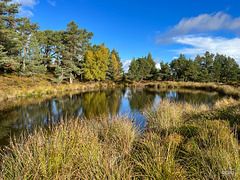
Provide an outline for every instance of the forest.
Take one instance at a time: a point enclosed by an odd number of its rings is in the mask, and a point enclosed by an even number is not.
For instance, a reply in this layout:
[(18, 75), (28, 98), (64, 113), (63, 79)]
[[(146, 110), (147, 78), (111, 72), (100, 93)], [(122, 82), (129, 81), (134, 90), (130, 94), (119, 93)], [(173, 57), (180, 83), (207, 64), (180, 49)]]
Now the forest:
[(137, 60), (133, 59), (129, 67), (129, 78), (137, 80), (146, 79), (153, 80), (157, 80), (159, 79), (165, 81), (177, 81), (208, 82), (223, 82), (223, 83), (236, 81), (240, 82), (240, 71), (239, 64), (232, 58), (224, 55), (218, 54), (215, 55), (206, 51), (203, 56), (197, 55), (194, 60), (190, 59), (187, 59), (185, 55), (180, 54), (179, 58), (173, 60), (169, 63), (164, 63), (163, 60), (160, 64), (160, 67), (159, 71), (156, 67), (156, 64), (153, 59), (150, 52), (147, 57), (138, 58)]
[(73, 21), (67, 24), (66, 29), (57, 31), (49, 30), (39, 30), (40, 26), (36, 23), (31, 22), (30, 18), (18, 16), (18, 11), (21, 4), (15, 4), (8, 0), (4, 0), (0, 2), (1, 9), (0, 14), (1, 23), (0, 21), (0, 71), (2, 75), (6, 73), (13, 73), (23, 77), (28, 77), (41, 76), (47, 73), (55, 76), (50, 80), (58, 84), (65, 80), (72, 84), (74, 79), (81, 81), (94, 81), (115, 80), (120, 77), (124, 82), (127, 79), (134, 81), (149, 80), (178, 81), (209, 82), (240, 82), (240, 71), (239, 64), (233, 58), (220, 54), (213, 54), (209, 52), (205, 52), (203, 56), (197, 55), (194, 60), (187, 59), (185, 55), (180, 54), (179, 58), (166, 63), (160, 62), (160, 69), (156, 69), (156, 64), (150, 52), (147, 57), (133, 59), (129, 67), (128, 73), (124, 73), (119, 52), (114, 49), (110, 50), (104, 43), (100, 45), (93, 45), (89, 42), (93, 38), (93, 33), (81, 28)]

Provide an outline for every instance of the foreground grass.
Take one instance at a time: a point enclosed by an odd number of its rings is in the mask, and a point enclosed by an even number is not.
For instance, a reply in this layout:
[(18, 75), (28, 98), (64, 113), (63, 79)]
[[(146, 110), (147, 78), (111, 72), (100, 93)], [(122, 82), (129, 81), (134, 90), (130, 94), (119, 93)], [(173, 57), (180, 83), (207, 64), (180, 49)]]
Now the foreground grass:
[(236, 130), (240, 120), (240, 102), (232, 99), (226, 99), (218, 101), (212, 109), (205, 105), (197, 106), (193, 106), (185, 103), (171, 102), (164, 100), (154, 107), (147, 107), (142, 111), (148, 122), (144, 133), (140, 133), (138, 129), (133, 125), (131, 118), (123, 116), (116, 116), (111, 118), (108, 116), (103, 116), (89, 120), (79, 119), (68, 119), (51, 126), (47, 129), (41, 129), (37, 130), (31, 135), (23, 135), (20, 139), (11, 141), (10, 146), (5, 148), (1, 155), (2, 159), (1, 166), (2, 171), (0, 175), (1, 179), (215, 179), (240, 179), (240, 146), (238, 143)]

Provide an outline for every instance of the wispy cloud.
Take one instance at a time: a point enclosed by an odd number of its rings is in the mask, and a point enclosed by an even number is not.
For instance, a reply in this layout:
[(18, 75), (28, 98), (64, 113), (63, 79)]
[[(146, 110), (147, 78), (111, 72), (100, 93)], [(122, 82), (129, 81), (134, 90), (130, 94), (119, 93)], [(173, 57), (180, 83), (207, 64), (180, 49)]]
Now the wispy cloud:
[(50, 5), (55, 7), (56, 5), (56, 1), (54, 0), (47, 0), (47, 1)]
[(131, 60), (129, 59), (124, 59), (123, 61), (122, 59), (123, 67), (124, 71), (127, 72), (128, 72), (129, 66), (131, 64)]
[(19, 3), (26, 7), (34, 8), (38, 3), (38, 1), (34, 0), (13, 0), (12, 3)]
[[(231, 15), (221, 12), (209, 14), (201, 14), (196, 17), (187, 18), (183, 18), (180, 22), (168, 31), (166, 33), (162, 34), (156, 38), (156, 43), (159, 45), (167, 43), (177, 44), (181, 44), (182, 48), (173, 51), (179, 54), (181, 53), (183, 54), (190, 55), (194, 56), (198, 54), (202, 54), (207, 51), (214, 53), (218, 53), (226, 55), (234, 58), (240, 65), (240, 52), (239, 50), (240, 38), (235, 34), (240, 33), (240, 17), (233, 18)], [(217, 36), (219, 32), (223, 32), (225, 31), (232, 32), (236, 36), (231, 39), (222, 37), (221, 36)], [(215, 36), (210, 36), (209, 34), (210, 32), (215, 34)]]
[(201, 54), (207, 51), (211, 52), (212, 53), (218, 53), (223, 54), (229, 56), (233, 58), (240, 64), (240, 52), (239, 50), (240, 38), (236, 37), (236, 38), (229, 39), (220, 37), (205, 37), (190, 35), (186, 35), (184, 36), (174, 37), (173, 40), (177, 43), (185, 45), (189, 45), (192, 47), (188, 48), (184, 47), (174, 51), (179, 54), (181, 53), (190, 55), (194, 55)]
[(34, 15), (32, 11), (33, 8), (34, 10), (34, 8), (38, 3), (38, 1), (34, 0), (14, 0), (10, 3), (18, 3), (23, 5), (19, 8), (19, 15), (21, 16), (25, 16), (29, 17)]
[(208, 14), (200, 14), (199, 16), (195, 17), (188, 18), (184, 18), (176, 25), (167, 32), (166, 33), (159, 36), (158, 36), (156, 40), (157, 44), (166, 43), (170, 43), (173, 41), (172, 37), (177, 36), (196, 33), (203, 33), (215, 31), (226, 30), (237, 32), (240, 32), (240, 17), (234, 18), (233, 18), (228, 14), (221, 12), (216, 12), (218, 13)]

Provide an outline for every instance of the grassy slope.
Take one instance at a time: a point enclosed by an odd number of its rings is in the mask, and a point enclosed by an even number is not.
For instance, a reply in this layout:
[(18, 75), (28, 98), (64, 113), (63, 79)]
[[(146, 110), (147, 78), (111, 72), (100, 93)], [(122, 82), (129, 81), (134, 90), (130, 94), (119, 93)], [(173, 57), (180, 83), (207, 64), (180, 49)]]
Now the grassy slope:
[(50, 80), (54, 78), (50, 75), (45, 75), (42, 77), (36, 77), (32, 78), (20, 77), (13, 75), (7, 75), (3, 76), (0, 76), (0, 101), (17, 98), (20, 97), (31, 97), (47, 95), (52, 94), (57, 94), (65, 92), (74, 91), (87, 91), (95, 89), (99, 89), (101, 87), (111, 87), (115, 85), (114, 83), (104, 83), (94, 82), (82, 83), (77, 80), (75, 80), (73, 84), (69, 84), (66, 82), (62, 83), (64, 84), (57, 85)]

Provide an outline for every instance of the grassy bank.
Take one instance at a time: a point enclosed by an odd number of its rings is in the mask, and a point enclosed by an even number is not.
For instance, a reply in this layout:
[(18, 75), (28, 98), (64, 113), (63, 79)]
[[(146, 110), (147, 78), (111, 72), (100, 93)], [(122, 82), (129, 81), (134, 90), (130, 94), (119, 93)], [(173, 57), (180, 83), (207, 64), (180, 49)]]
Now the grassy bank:
[(72, 84), (68, 84), (68, 83), (57, 85), (49, 80), (51, 77), (28, 78), (22, 77), (18, 77), (13, 75), (10, 75), (6, 76), (0, 76), (0, 101), (12, 99), (22, 97), (34, 97), (48, 95), (53, 95), (74, 91), (86, 91), (97, 90), (101, 88), (115, 87), (115, 83), (111, 82), (107, 83), (99, 82), (92, 82), (82, 83), (78, 81)]
[(174, 88), (172, 89), (187, 89), (204, 90), (208, 91), (217, 92), (223, 95), (225, 95), (232, 96), (236, 98), (240, 98), (240, 87), (237, 87), (224, 84), (214, 83), (206, 83), (188, 82), (179, 82), (169, 81), (157, 82), (158, 81), (154, 82), (136, 83), (132, 84), (132, 86), (141, 87), (143, 87), (163, 89), (163, 88), (168, 89)]
[(106, 88), (118, 86), (123, 87), (135, 87), (146, 88), (144, 87), (153, 88), (164, 89), (168, 88), (183, 89), (195, 89), (200, 90), (215, 91), (224, 95), (229, 95), (238, 98), (240, 97), (240, 87), (237, 87), (215, 83), (197, 83), (189, 82), (157, 81), (154, 82), (144, 81), (140, 83), (127, 81), (125, 82), (118, 81), (116, 82), (108, 81), (110, 82), (80, 82), (76, 79), (72, 85), (66, 82), (62, 84), (58, 85), (52, 81), (53, 77), (45, 75), (41, 77), (37, 77), (31, 78), (21, 77), (13, 75), (5, 75), (0, 77), (0, 101), (12, 99), (22, 97), (33, 97), (49, 95), (55, 95), (72, 91), (86, 91), (97, 90), (102, 88)]
[(240, 102), (232, 99), (224, 99), (217, 102), (211, 110), (207, 105), (195, 106), (186, 103), (172, 102), (164, 100), (154, 107), (147, 107), (142, 111), (148, 122), (144, 133), (140, 133), (133, 123), (131, 117), (121, 116), (116, 116), (112, 119), (107, 115), (89, 120), (77, 119), (70, 119), (59, 122), (59, 124), (50, 126), (49, 129), (39, 129), (30, 135), (23, 135), (20, 139), (12, 141), (9, 147), (2, 152), (1, 179), (240, 179), (240, 146), (237, 140), (237, 131), (240, 119)]

